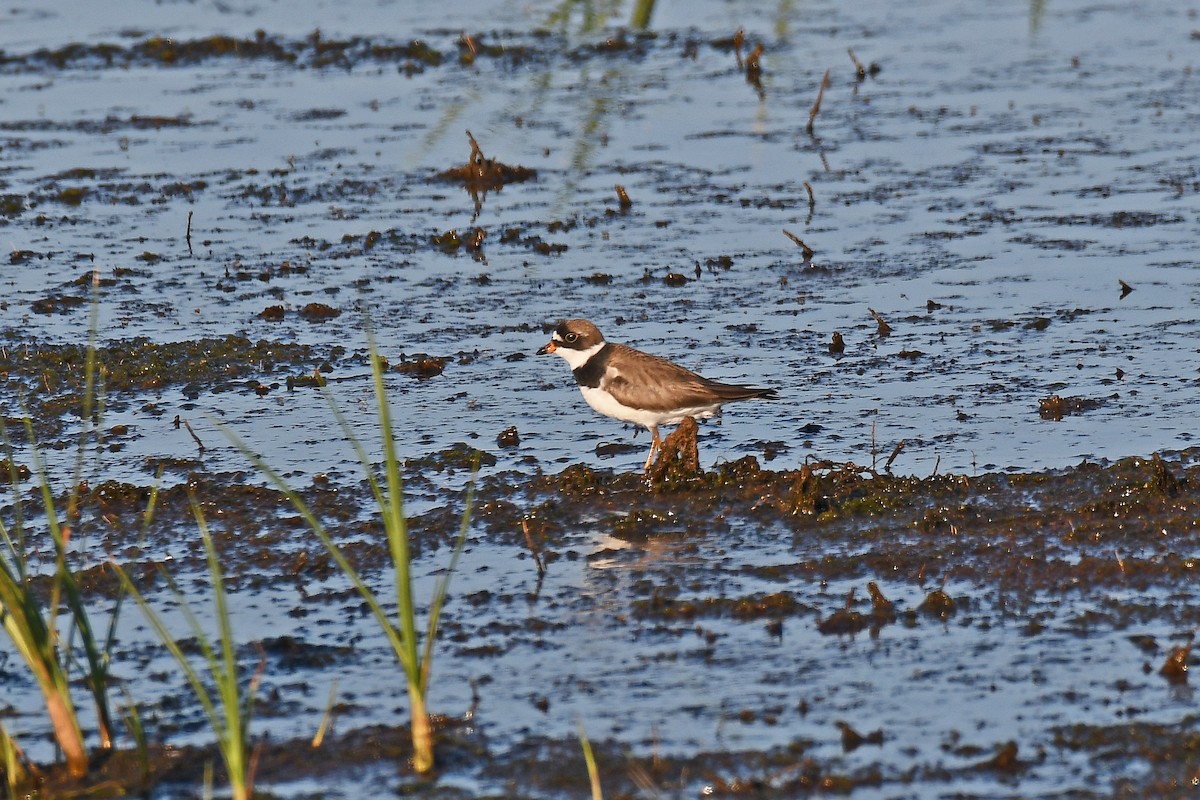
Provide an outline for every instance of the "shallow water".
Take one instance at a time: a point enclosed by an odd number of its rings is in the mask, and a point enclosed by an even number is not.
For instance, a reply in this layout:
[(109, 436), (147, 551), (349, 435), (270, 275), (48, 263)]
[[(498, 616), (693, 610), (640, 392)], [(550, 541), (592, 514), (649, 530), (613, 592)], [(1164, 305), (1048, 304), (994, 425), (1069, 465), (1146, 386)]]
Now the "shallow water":
[[(480, 2), (443, 19), (440, 8), (397, 3), (113, 3), (96, 12), (63, 1), (15, 6), (0, 29), (0, 232), (14, 254), (0, 276), (0, 329), (8, 352), (87, 340), (87, 272), (101, 274), (99, 339), (169, 343), (235, 335), (312, 346), (311, 354), (216, 378), (188, 359), (170, 364), (154, 388), (109, 391), (105, 425), (129, 428), (91, 476), (148, 485), (160, 460), (188, 459), (163, 482), (249, 469), (214, 423), (222, 420), (300, 485), (316, 474), (356, 486), (354, 457), (318, 392), (283, 384), (318, 367), (361, 436), (375, 431), (362, 310), (392, 362), (420, 352), (448, 358), (440, 376), (389, 375), (402, 456), (414, 459), (411, 512), (434, 510), (465, 484), (465, 473), (422, 468), (420, 461), (463, 440), (497, 457), (483, 476), (550, 474), (579, 463), (627, 472), (641, 466), (647, 437), (610, 456), (633, 432), (585, 407), (563, 362), (533, 356), (555, 318), (587, 316), (612, 338), (673, 358), (714, 378), (779, 387), (781, 401), (730, 406), (721, 424), (701, 426), (701, 458), (706, 467), (753, 453), (773, 469), (798, 468), (808, 457), (882, 464), (902, 440), (896, 474), (1027, 472), (1193, 445), (1192, 406), (1200, 399), (1195, 242), (1200, 229), (1196, 12), (1163, 3), (1134, 8), (1094, 3), (880, 3), (657, 3), (649, 32), (620, 32), (629, 9), (590, 22), (570, 4)], [(1007, 622), (982, 627), (1004, 604), (981, 586), (952, 581), (950, 591), (976, 597), (970, 624), (890, 629), (879, 640), (820, 637), (808, 616), (788, 621), (781, 640), (756, 623), (705, 620), (721, 644), (709, 649), (693, 627), (611, 623), (628, 605), (632, 581), (697, 560), (730, 596), (772, 590), (738, 572), (787, 548), (809, 549), (789, 532), (736, 521), (670, 549), (625, 548), (599, 559), (608, 526), (582, 527), (534, 602), (488, 603), (453, 624), (432, 703), (446, 712), (470, 706), (469, 677), (490, 674), (480, 724), (497, 743), (540, 732), (569, 736), (578, 715), (594, 735), (678, 749), (766, 748), (804, 736), (846, 770), (906, 758), (931, 764), (950, 731), (985, 747), (1010, 738), (1044, 747), (1048, 725), (1111, 719), (1112, 708), (1086, 689), (1136, 650), (1121, 634), (1044, 634), (1031, 642)], [(454, 592), (528, 593), (532, 577), (518, 534), (508, 543), (476, 531)], [(474, 202), (461, 187), (434, 179), (468, 157), (467, 129), (489, 156), (539, 173)], [(243, 590), (246, 636), (265, 618), (290, 631), (291, 588)], [(338, 669), (364, 687), (394, 680), (380, 642), (364, 631), (366, 652)], [(764, 47), (761, 89), (746, 82), (725, 40), (739, 27)], [(1036, 794), (1096, 777), (1067, 762), (1022, 776), (1021, 791)], [(890, 732), (886, 744), (839, 756), (834, 718)], [(312, 643), (345, 643), (337, 604), (292, 631)], [(1149, 675), (1129, 703), (1173, 718), (1182, 700)], [(837, 608), (848, 584), (788, 586), (821, 617)], [(263, 724), (290, 736), (315, 724), (326, 691), (318, 685), (306, 708)], [(45, 376), (21, 372), (16, 357), (0, 405), (11, 416)], [(1094, 600), (1045, 597), (1027, 611), (1064, 624)], [(436, 234), (486, 230), (480, 259), (434, 246)], [(1038, 401), (1056, 394), (1095, 406), (1057, 420), (1041, 417)], [(914, 606), (924, 592), (876, 575), (889, 598)], [(782, 709), (775, 724), (733, 721), (745, 705)], [(296, 312), (315, 301), (341, 312), (334, 321), (308, 323)], [(955, 788), (996, 792), (994, 777), (959, 774)], [(831, 74), (811, 136), (804, 130), (825, 69)], [(1080, 670), (1045, 669), (1062, 647), (1075, 651)], [(389, 705), (355, 717), (355, 724), (396, 721)], [(65, 296), (86, 301), (49, 314), (35, 302)], [(492, 641), (504, 651), (486, 660), (460, 650)], [(72, 464), (69, 449), (47, 451), (57, 476)], [(858, 81), (846, 48), (879, 70)], [(72, 442), (77, 425), (68, 417), (49, 443)], [(521, 445), (501, 449), (495, 437), (513, 425)], [(614, 184), (626, 187), (634, 206), (619, 213)], [(414, 38), (441, 54), (440, 64), (421, 59)], [(887, 676), (929, 675), (896, 691)], [(807, 264), (785, 228), (816, 251)], [(845, 354), (828, 352), (834, 330), (845, 336)], [(419, 562), (431, 574), (445, 559), (441, 552)], [(286, 309), (281, 323), (260, 316), (276, 304)], [(205, 449), (172, 420), (188, 419)], [(464, 64), (466, 31), (479, 53)], [(881, 338), (871, 308), (893, 328)], [(1168, 623), (1147, 628), (1165, 641)]]
[[(32, 53), (76, 42), (133, 49), (142, 3), (94, 23), (51, 9), (23, 12), (25, 49), (10, 50), (3, 74), (5, 191), (29, 204), (4, 225), (11, 248), (44, 254), (7, 269), (4, 327), (13, 339), (81, 340), (87, 309), (43, 316), (28, 306), (91, 270), (129, 269), (103, 297), (101, 338), (147, 336), (156, 341), (232, 333), (362, 349), (360, 304), (371, 307), (385, 354), (471, 355), (428, 383), (395, 380), (397, 411), (421, 437), (404, 437), (405, 453), (421, 456), (473, 435), (483, 445), (515, 423), (523, 446), (501, 456), (501, 468), (597, 461), (594, 446), (629, 436), (582, 405), (562, 364), (553, 359), (507, 362), (544, 343), (538, 327), (561, 316), (593, 317), (610, 336), (681, 360), (713, 376), (780, 386), (783, 402), (732, 408), (725, 427), (704, 430), (707, 463), (781, 440), (780, 465), (807, 457), (862, 458), (876, 437), (880, 451), (907, 441), (895, 470), (1037, 469), (1188, 444), (1192, 426), (1183, 412), (1197, 392), (1192, 273), (1197, 173), (1187, 17), (1169, 10), (1138, 16), (1139, 41), (1125, 41), (1130, 18), (1109, 7), (1037, 8), (1007, 3), (964, 14), (925, 3), (903, 12), (869, 6), (783, 8), (742, 20), (749, 41), (765, 41), (763, 100), (739, 75), (731, 55), (707, 44), (730, 30), (671, 26), (669, 9), (657, 37), (627, 38), (628, 48), (596, 56), (582, 34), (548, 41), (512, 30), (479, 36), (525, 56), (479, 58), (470, 69), (456, 64), (458, 34), (405, 25), (449, 62), (406, 78), (382, 58), (318, 68), (292, 13), (253, 4), (234, 14), (193, 6), (154, 34), (184, 38), (217, 32), (253, 38), (253, 25), (299, 53), (296, 63), (222, 55), (171, 66), (145, 58), (107, 69), (89, 56), (49, 69)], [(305, 397), (226, 392), (217, 400), (201, 396), (191, 417), (217, 412), (288, 469), (330, 469), (346, 452), (298, 423), (316, 412)], [(488, 155), (538, 170), (540, 178), (487, 196), (476, 223), (465, 192), (430, 178), (468, 155), (463, 129), (472, 129)], [(178, 456), (191, 439), (135, 414), (113, 420), (137, 426), (126, 464), (143, 455)], [(429, 245), (434, 233), (485, 227), (486, 266)], [(316, 300), (343, 312), (333, 323), (265, 322), (258, 313), (276, 303), (294, 310)], [(1056, 394), (1101, 400), (1101, 408), (1056, 422), (1038, 418), (1038, 399)], [(497, 241), (508, 226), (568, 248), (554, 257)], [(724, 255), (733, 261), (679, 288), (656, 279)], [(315, 6), (309, 19), (333, 13), (322, 36), (369, 35), (336, 12)], [(813, 138), (803, 131), (824, 68), (833, 70)], [(238, 458), (210, 432), (206, 464), (228, 469)], [(857, 83), (845, 47), (881, 72)], [(635, 200), (630, 214), (611, 216), (618, 181)], [(368, 390), (361, 379), (338, 388), (350, 407)], [(846, 337), (846, 354), (834, 359), (825, 347), (835, 329)], [(867, 308), (883, 314), (895, 332), (880, 340)], [(785, 227), (817, 250), (805, 266)], [(72, 186), (89, 192), (77, 207), (55, 201)], [(621, 469), (639, 463), (633, 451), (610, 462)], [(386, 235), (368, 250), (360, 240), (373, 229)], [(182, 239), (192, 211), (194, 255)], [(606, 285), (583, 282), (596, 271), (613, 276)], [(726, 22), (719, 4), (698, 17)], [(174, 409), (182, 400), (167, 388), (160, 400)], [(580, 223), (551, 233), (553, 219)], [(1122, 300), (1118, 279), (1136, 288)]]

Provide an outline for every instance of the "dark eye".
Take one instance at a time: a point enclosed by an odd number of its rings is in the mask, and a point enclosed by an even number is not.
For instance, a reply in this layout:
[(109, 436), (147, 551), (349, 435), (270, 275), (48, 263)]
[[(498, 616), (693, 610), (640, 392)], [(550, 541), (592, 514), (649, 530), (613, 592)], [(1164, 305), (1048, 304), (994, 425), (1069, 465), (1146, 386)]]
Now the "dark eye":
[(573, 343), (577, 341), (579, 337), (578, 333), (570, 332), (565, 337), (565, 341), (568, 343)]

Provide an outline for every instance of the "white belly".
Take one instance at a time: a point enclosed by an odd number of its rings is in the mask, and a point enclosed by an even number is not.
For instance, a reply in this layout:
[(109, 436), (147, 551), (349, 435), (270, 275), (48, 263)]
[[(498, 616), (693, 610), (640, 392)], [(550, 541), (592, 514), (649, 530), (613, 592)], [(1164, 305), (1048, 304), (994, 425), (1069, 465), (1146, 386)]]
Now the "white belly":
[(608, 393), (597, 388), (585, 387), (580, 386), (580, 390), (584, 398), (593, 409), (602, 414), (619, 420), (649, 428), (665, 425), (677, 424), (687, 417), (705, 418), (712, 416), (720, 404), (663, 411), (649, 411), (628, 407), (618, 402)]

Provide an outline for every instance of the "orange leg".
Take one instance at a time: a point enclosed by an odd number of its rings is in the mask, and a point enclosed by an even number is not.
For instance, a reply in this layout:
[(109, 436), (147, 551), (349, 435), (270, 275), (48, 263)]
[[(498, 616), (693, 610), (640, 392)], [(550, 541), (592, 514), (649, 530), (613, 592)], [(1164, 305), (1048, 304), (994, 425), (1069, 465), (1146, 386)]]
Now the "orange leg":
[(652, 442), (650, 452), (644, 465), (643, 471), (648, 471), (652, 463), (655, 456), (661, 448), (661, 441), (657, 426), (648, 428), (652, 435)]

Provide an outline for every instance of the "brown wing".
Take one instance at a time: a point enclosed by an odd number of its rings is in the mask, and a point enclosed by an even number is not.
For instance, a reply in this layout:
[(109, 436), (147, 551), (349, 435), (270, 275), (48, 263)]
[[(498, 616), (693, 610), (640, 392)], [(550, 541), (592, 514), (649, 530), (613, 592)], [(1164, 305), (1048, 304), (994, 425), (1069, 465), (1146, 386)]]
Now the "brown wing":
[(776, 396), (774, 389), (720, 383), (703, 377), (668, 360), (621, 345), (611, 345), (619, 354), (620, 367), (609, 361), (600, 385), (623, 405), (655, 411), (667, 411), (685, 408), (703, 407), (731, 401), (762, 397), (769, 398)]

